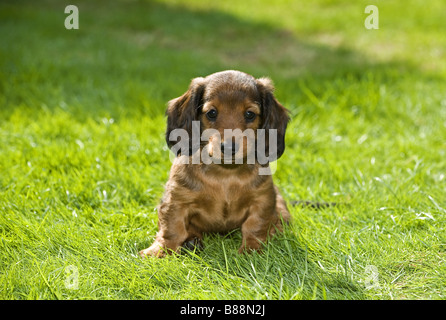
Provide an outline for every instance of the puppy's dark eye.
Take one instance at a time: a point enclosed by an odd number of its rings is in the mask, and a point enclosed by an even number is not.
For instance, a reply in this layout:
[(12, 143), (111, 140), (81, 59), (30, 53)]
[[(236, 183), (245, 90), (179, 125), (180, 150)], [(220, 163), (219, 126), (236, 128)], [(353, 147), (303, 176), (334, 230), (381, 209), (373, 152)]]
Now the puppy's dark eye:
[(217, 110), (213, 109), (211, 110), (209, 110), (206, 114), (207, 118), (212, 121), (216, 121), (214, 120), (216, 119), (218, 114)]
[(250, 111), (246, 111), (245, 114), (245, 119), (248, 121), (253, 121), (255, 119), (256, 115), (254, 112)]

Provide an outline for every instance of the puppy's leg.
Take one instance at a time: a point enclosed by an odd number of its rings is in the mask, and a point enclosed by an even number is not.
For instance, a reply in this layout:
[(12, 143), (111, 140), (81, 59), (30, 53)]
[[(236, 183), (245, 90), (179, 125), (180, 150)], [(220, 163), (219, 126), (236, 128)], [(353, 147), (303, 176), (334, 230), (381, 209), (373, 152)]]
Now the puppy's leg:
[[(240, 253), (253, 251), (261, 249), (262, 244), (266, 242), (267, 238), (275, 233), (275, 226), (278, 226), (279, 219), (274, 206), (262, 207), (256, 206), (252, 206), (250, 209), (249, 216), (244, 222), (241, 227), (242, 235), (242, 244), (238, 252)], [(275, 206), (275, 202), (271, 203)]]
[(290, 220), (291, 216), (286, 205), (286, 203), (276, 186), (274, 186), (275, 196), (275, 200), (265, 201), (263, 207), (260, 202), (254, 206), (250, 207), (250, 214), (243, 224), (241, 229), (242, 231), (242, 245), (239, 249), (239, 253), (242, 253), (246, 251), (260, 250), (263, 243), (265, 243), (268, 237), (274, 235), (277, 231), (281, 232), (283, 229), (283, 223), (287, 224)]
[(186, 211), (182, 215), (180, 210), (173, 214), (172, 212), (173, 208), (166, 210), (163, 205), (161, 205), (158, 212), (159, 220), (159, 230), (156, 236), (154, 243), (148, 248), (140, 251), (140, 256), (145, 257), (147, 256), (162, 257), (171, 252), (178, 252), (180, 248), (189, 236), (189, 234), (186, 229)]

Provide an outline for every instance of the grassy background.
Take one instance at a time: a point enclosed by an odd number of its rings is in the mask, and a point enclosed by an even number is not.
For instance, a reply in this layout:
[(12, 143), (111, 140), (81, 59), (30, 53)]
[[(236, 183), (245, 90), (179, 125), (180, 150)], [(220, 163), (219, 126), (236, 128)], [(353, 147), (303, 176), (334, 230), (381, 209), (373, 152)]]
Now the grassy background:
[[(446, 24), (444, 17), (446, 6), (443, 1), (347, 1), (221, 1), (4, 1), (0, 2), (0, 299), (444, 299), (446, 294), (446, 196)], [(171, 164), (164, 140), (165, 102), (184, 93), (191, 78), (226, 69), (239, 69), (257, 76), (270, 76), (276, 84), (276, 97), (291, 111), (292, 121), (287, 132), (287, 148), (273, 177), (287, 200), (315, 200), (347, 202), (348, 206), (317, 211), (291, 207), (293, 222), (289, 228), (266, 246), (265, 253), (240, 256), (236, 252), (242, 237), (238, 230), (228, 236), (206, 235), (202, 253), (143, 260), (136, 253), (151, 244), (156, 232), (157, 215), (155, 211)], [(80, 30), (66, 30), (64, 7), (72, 3), (79, 7)], [(379, 6), (380, 30), (366, 30), (364, 8), (370, 4)], [(75, 291), (65, 284), (74, 276), (66, 271), (66, 267), (78, 269), (78, 287)]]

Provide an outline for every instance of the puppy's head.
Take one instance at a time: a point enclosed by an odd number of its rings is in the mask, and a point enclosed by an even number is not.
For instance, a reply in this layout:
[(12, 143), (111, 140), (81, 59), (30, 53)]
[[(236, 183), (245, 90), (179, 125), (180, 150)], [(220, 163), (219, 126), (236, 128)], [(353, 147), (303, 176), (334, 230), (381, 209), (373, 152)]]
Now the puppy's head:
[[(210, 75), (205, 78), (197, 78), (193, 79), (187, 92), (175, 99), (169, 101), (166, 113), (168, 118), (167, 123), (166, 140), (169, 147), (173, 146), (178, 142), (172, 134), (174, 129), (181, 129), (189, 135), (182, 142), (183, 146), (187, 141), (189, 155), (199, 149), (207, 148), (209, 155), (213, 157), (236, 160), (246, 160), (250, 154), (260, 154), (256, 149), (260, 144), (264, 148), (263, 153), (271, 162), (283, 154), (285, 146), (285, 132), (289, 119), (287, 110), (278, 102), (273, 93), (274, 89), (271, 81), (267, 78), (256, 79), (248, 74), (237, 71), (225, 71)], [(200, 126), (194, 132), (200, 135), (194, 142), (192, 138), (194, 120)], [(257, 143), (256, 139), (262, 135), (262, 143)], [(270, 140), (271, 131), (273, 130), (275, 139)], [(178, 153), (184, 152), (183, 148)], [(258, 133), (263, 131), (264, 135)]]

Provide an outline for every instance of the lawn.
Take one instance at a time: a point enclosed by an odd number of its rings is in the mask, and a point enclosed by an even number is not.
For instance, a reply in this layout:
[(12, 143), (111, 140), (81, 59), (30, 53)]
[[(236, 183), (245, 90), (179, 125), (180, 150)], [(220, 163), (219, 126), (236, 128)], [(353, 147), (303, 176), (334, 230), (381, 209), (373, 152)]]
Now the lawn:
[[(51, 1), (1, 1), (0, 11), (0, 299), (446, 299), (446, 31), (446, 5), (443, 0), (421, 1), (255, 1)], [(292, 120), (287, 130), (285, 155), (277, 161), (277, 170), (273, 178), (287, 201), (300, 200), (340, 202), (345, 205), (317, 210), (290, 206), (293, 222), (265, 246), (263, 254), (239, 255), (240, 230), (226, 236), (206, 234), (203, 251), (157, 259), (140, 259), (138, 251), (150, 245), (157, 231), (156, 208), (168, 177), (172, 157), (164, 141), (166, 101), (183, 94), (192, 78), (227, 69), (239, 69), (257, 77), (268, 76), (275, 82), (277, 98), (291, 111)], [(366, 30), (364, 8), (371, 3), (379, 7), (379, 30)], [(66, 30), (64, 8), (71, 3), (79, 8), (79, 30)]]

